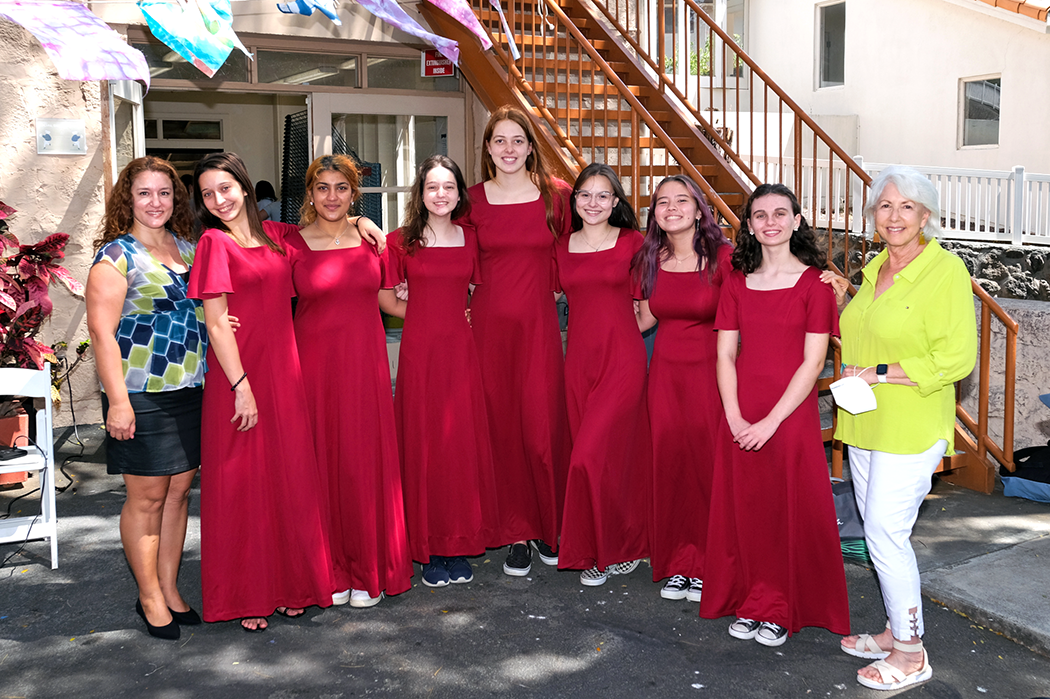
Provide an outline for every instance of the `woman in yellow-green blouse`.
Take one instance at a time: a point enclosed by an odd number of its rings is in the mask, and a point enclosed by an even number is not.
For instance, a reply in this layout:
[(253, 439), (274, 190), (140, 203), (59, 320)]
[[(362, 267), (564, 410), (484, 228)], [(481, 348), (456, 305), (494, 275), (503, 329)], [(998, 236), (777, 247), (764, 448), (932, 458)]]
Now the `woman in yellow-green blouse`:
[(864, 520), (866, 540), (878, 574), (888, 620), (884, 632), (843, 637), (841, 647), (848, 654), (877, 661), (858, 671), (858, 681), (869, 688), (889, 690), (927, 681), (933, 673), (921, 639), (924, 630), (918, 569), (909, 539), (921, 503), (930, 490), (932, 474), (954, 441), (955, 405), (954, 383), (968, 375), (975, 365), (977, 341), (975, 313), (970, 276), (961, 260), (938, 245), (940, 215), (937, 192), (927, 178), (912, 168), (894, 166), (886, 169), (873, 181), (865, 215), (887, 246), (864, 268), (862, 286), (840, 316), (845, 376), (860, 376), (874, 388), (878, 409), (855, 415), (840, 410), (836, 437), (849, 445), (849, 463), (858, 506)]

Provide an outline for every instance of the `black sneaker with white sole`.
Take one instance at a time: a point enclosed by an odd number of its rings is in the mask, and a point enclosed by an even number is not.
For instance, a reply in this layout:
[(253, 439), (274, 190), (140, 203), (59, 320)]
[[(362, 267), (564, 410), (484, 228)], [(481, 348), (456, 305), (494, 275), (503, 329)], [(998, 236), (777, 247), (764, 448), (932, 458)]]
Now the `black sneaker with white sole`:
[(771, 622), (762, 622), (755, 636), (755, 640), (760, 644), (771, 647), (776, 647), (781, 645), (786, 641), (788, 634), (788, 630), (784, 627)]
[(737, 618), (730, 626), (728, 630), (730, 635), (736, 638), (744, 640), (750, 640), (755, 638), (762, 623), (755, 620), (744, 618)]
[(546, 565), (551, 566), (558, 566), (558, 555), (548, 544), (541, 540), (537, 539), (531, 541), (531, 543), (538, 553), (541, 561)]
[(703, 583), (701, 579), (697, 578), (689, 578), (689, 586), (686, 592), (686, 599), (692, 602), (700, 603), (702, 596)]
[(503, 567), (504, 573), (510, 576), (520, 577), (525, 576), (531, 571), (531, 550), (528, 544), (516, 543), (511, 545), (505, 562)]
[(662, 588), (660, 594), (662, 598), (672, 600), (678, 600), (685, 599), (690, 585), (689, 578), (681, 575), (673, 575)]

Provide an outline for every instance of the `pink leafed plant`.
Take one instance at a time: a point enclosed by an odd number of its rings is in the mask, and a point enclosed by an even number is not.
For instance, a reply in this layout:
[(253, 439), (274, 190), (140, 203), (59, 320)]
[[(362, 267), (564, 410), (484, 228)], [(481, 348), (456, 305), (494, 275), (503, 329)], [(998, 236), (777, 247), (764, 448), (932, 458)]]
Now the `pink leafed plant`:
[(23, 245), (8, 229), (8, 220), (15, 210), (0, 202), (0, 278), (0, 365), (42, 369), (45, 361), (55, 362), (53, 349), (37, 340), (36, 336), (45, 320), (51, 315), (53, 305), (48, 293), (50, 284), (59, 281), (76, 295), (83, 295), (83, 285), (58, 263), (64, 256), (63, 250), (70, 237), (64, 233), (53, 233), (37, 244)]

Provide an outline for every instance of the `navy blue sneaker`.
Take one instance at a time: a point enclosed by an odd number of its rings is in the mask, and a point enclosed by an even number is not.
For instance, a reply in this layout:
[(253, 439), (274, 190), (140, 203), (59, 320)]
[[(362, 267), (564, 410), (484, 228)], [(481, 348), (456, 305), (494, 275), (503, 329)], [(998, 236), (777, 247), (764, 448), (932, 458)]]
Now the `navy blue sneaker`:
[(449, 585), (450, 581), (449, 573), (446, 567), (446, 561), (443, 557), (437, 556), (431, 556), (429, 563), (423, 564), (422, 569), (422, 580), (425, 585), (429, 587), (441, 587)]
[(463, 557), (445, 558), (445, 560), (450, 582), (456, 584), (470, 583), (473, 579), (472, 565)]

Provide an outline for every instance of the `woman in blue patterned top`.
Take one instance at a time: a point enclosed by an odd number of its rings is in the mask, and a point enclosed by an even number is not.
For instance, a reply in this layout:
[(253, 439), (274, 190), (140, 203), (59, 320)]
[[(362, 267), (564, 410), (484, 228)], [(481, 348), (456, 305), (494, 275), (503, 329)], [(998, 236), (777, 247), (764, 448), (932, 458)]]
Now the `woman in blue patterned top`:
[(200, 616), (183, 600), (176, 586), (187, 524), (188, 493), (200, 462), (201, 401), (207, 339), (201, 302), (186, 297), (188, 276), (196, 245), (189, 197), (170, 162), (150, 156), (132, 160), (120, 174), (108, 201), (87, 286), (87, 320), (102, 389), (103, 415), (107, 432), (107, 472), (123, 475), (128, 495), (120, 519), (121, 540), (139, 590), (136, 610), (152, 636), (172, 640), (179, 638), (179, 624), (201, 624)]

